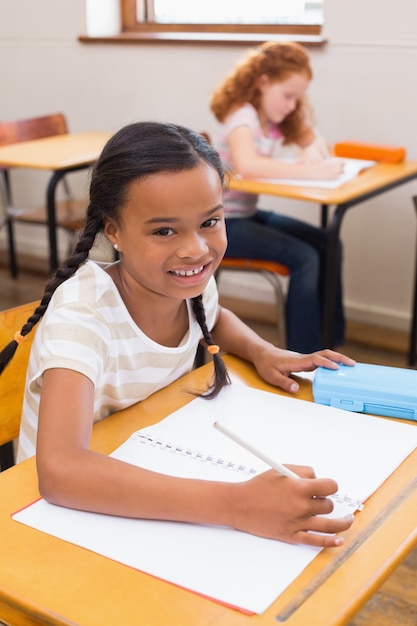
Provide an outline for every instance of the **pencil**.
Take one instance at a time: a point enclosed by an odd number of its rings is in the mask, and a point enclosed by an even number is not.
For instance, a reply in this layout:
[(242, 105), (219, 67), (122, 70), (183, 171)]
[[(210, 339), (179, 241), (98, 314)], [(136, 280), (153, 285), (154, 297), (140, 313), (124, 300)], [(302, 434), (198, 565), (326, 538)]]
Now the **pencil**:
[(240, 445), (259, 459), (267, 464), (272, 468), (282, 475), (291, 478), (299, 479), (301, 477), (289, 469), (271, 458), (253, 446), (252, 444), (245, 440), (240, 436), (233, 432), (228, 428), (216, 421), (213, 426), (236, 443)]

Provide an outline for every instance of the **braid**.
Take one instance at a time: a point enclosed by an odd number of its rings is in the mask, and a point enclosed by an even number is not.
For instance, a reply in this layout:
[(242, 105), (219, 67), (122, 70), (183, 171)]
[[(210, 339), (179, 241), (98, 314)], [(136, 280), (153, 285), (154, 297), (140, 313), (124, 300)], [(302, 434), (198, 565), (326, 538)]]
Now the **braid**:
[[(215, 398), (219, 393), (223, 387), (231, 383), (225, 364), (219, 353), (213, 353), (214, 373), (214, 378), (209, 391), (203, 394), (203, 397), (210, 399)], [(207, 327), (205, 312), (201, 295), (191, 299), (194, 314), (203, 334), (204, 339), (208, 346), (215, 346), (214, 342), (210, 332)]]
[(73, 255), (64, 261), (60, 268), (59, 268), (47, 283), (45, 289), (41, 302), (23, 326), (20, 331), (16, 333), (15, 337), (0, 353), (0, 375), (12, 359), (18, 346), (33, 329), (45, 313), (53, 294), (58, 287), (72, 276), (83, 263), (87, 260), (89, 252), (94, 243), (98, 228), (97, 222), (94, 218), (87, 222), (85, 229), (81, 234)]

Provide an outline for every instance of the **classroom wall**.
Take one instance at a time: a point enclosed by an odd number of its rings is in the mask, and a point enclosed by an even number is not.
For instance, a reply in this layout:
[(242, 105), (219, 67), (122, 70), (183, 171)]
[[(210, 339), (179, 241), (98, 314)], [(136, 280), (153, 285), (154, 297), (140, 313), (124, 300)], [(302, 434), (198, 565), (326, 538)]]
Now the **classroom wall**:
[[(14, 119), (59, 111), (66, 112), (72, 131), (96, 129), (111, 130), (135, 120), (151, 119), (181, 123), (198, 130), (216, 131), (216, 124), (208, 109), (209, 93), (245, 50), (247, 46), (172, 45), (88, 45), (79, 43), (76, 36), (85, 33), (85, 0), (14, 0), (0, 3), (0, 119)], [(324, 48), (310, 49), (315, 76), (309, 92), (320, 130), (333, 143), (339, 140), (352, 139), (406, 146), (409, 158), (417, 159), (417, 88), (415, 71), (417, 50), (417, 3), (413, 0), (397, 0), (395, 7), (387, 0), (327, 0), (325, 11), (325, 32), (328, 42)], [(416, 218), (410, 197), (417, 192), (417, 181), (369, 201), (349, 211), (343, 223), (345, 303), (349, 318), (401, 329), (409, 328), (416, 238)], [(13, 174), (17, 204), (42, 200), (45, 182), (40, 173), (22, 171)], [(261, 206), (299, 216), (313, 223), (319, 223), (319, 208), (313, 205), (264, 197)], [(46, 256), (46, 239), (42, 228), (19, 227), (18, 249)], [(268, 287), (252, 278), (235, 276), (222, 285), (222, 289), (233, 289), (273, 301)], [(87, 189), (86, 175), (78, 174), (76, 184), (79, 190)], [(0, 233), (0, 246), (6, 246), (4, 233)]]

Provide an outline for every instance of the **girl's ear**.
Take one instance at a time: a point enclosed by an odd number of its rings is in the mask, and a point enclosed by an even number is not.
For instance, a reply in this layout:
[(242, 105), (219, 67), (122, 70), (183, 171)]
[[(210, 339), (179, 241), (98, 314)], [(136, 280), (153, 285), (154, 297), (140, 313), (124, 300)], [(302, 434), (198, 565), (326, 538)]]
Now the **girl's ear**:
[(116, 222), (112, 219), (108, 217), (105, 223), (103, 231), (105, 236), (108, 240), (112, 246), (113, 246), (118, 243), (118, 237), (117, 239), (118, 230), (118, 226)]
[(258, 88), (261, 89), (265, 87), (269, 84), (270, 80), (267, 74), (262, 74), (258, 79)]

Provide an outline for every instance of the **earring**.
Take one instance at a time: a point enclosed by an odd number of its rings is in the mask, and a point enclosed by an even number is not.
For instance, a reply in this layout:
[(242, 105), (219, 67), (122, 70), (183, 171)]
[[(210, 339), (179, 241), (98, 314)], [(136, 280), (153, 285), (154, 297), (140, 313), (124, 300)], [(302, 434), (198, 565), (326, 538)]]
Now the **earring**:
[(118, 251), (118, 245), (116, 242), (114, 245), (113, 243), (114, 250), (117, 251)]

